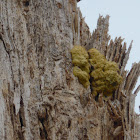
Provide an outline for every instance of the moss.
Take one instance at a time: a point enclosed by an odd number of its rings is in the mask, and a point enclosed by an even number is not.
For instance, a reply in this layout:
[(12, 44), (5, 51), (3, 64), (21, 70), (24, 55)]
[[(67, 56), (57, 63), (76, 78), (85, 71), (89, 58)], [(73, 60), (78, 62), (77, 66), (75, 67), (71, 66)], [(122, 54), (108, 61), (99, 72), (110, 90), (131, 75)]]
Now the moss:
[(90, 85), (89, 79), (90, 77), (88, 73), (84, 71), (83, 71), (79, 68), (76, 66), (73, 68), (73, 74), (77, 77), (78, 77), (79, 82), (86, 88)]
[(117, 63), (109, 61), (106, 60), (105, 66), (104, 67), (104, 71), (109, 70), (115, 71), (119, 71), (119, 67), (118, 67)]
[(106, 59), (105, 58), (98, 50), (93, 48), (94, 49), (90, 49), (88, 52), (90, 57), (89, 59), (90, 63), (94, 68), (94, 69), (98, 69), (99, 68), (103, 69), (105, 65), (105, 63), (104, 63)]
[[(87, 52), (84, 47), (80, 46), (74, 46), (72, 50), (71, 49), (72, 58), (72, 62), (74, 66), (73, 70), (73, 74), (77, 77), (78, 77), (79, 82), (86, 88), (91, 84), (93, 90), (92, 93), (97, 96), (98, 94), (102, 93), (105, 95), (103, 96), (108, 96), (112, 95), (115, 90), (117, 89), (120, 84), (122, 80), (122, 77), (118, 74), (119, 70), (117, 63), (109, 61), (106, 60), (105, 56), (104, 56), (96, 49), (91, 49)], [(88, 82), (91, 77), (92, 81)], [(91, 70), (91, 65), (93, 68), (92, 72)]]
[(80, 46), (74, 46), (72, 50), (71, 49), (72, 59), (72, 64), (73, 62), (74, 66), (77, 66), (84, 71), (86, 71), (88, 74), (90, 71), (90, 65), (88, 61), (89, 57), (89, 56), (87, 52), (84, 47)]
[(86, 88), (90, 85), (89, 81), (90, 75), (89, 77), (90, 69), (90, 65), (88, 61), (89, 57), (88, 53), (87, 52), (84, 47), (80, 46), (74, 46), (72, 50), (71, 51), (72, 58), (72, 62), (75, 67), (74, 66), (73, 72), (76, 77), (78, 77), (79, 82)]
[(105, 58), (98, 50), (94, 49), (91, 49), (87, 52), (89, 52), (89, 59), (90, 63), (93, 67), (95, 69), (91, 72), (91, 76), (93, 79), (92, 84), (93, 90), (93, 94), (97, 95), (98, 93), (102, 93), (105, 95), (103, 96), (108, 96), (112, 95), (115, 90), (117, 89), (120, 84), (122, 80), (122, 78), (118, 73), (119, 69), (117, 63), (109, 61), (108, 62)]

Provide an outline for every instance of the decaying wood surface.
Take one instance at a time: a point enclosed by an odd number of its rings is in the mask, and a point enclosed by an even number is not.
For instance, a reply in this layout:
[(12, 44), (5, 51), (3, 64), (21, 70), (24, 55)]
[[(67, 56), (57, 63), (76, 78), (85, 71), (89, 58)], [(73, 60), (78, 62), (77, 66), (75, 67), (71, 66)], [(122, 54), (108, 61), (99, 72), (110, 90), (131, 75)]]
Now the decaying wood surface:
[[(104, 18), (100, 16), (98, 20), (97, 29), (91, 34), (87, 25), (84, 20), (80, 11), (77, 7), (77, 0), (1, 0), (0, 3), (0, 139), (5, 140), (87, 140), (139, 140), (140, 136), (140, 121), (139, 116), (134, 111), (135, 98), (140, 90), (140, 86), (133, 92), (135, 86), (140, 73), (140, 63), (134, 63), (130, 72), (125, 71), (125, 67), (127, 62), (132, 45), (132, 42), (128, 50), (126, 48), (126, 43), (122, 44), (121, 36), (113, 41), (108, 34), (109, 16)], [(73, 76), (70, 51), (73, 45), (80, 45), (84, 46), (88, 49), (93, 47), (97, 49), (106, 56), (107, 60), (114, 61), (118, 63), (120, 69), (120, 73), (123, 77), (124, 81), (120, 86), (111, 99), (105, 100), (100, 94), (98, 103), (92, 97), (90, 88), (86, 89), (78, 82), (77, 78)]]

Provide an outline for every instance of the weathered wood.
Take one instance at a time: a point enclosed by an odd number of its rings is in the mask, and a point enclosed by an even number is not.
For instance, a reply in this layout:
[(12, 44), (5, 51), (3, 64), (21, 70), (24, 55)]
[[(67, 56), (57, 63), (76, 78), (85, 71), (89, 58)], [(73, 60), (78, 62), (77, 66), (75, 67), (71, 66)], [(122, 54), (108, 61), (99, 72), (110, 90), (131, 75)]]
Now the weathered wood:
[[(0, 89), (0, 139), (3, 140), (46, 140), (57, 140), (61, 139), (66, 140), (106, 140), (131, 139), (138, 140), (140, 136), (139, 134), (140, 128), (139, 121), (139, 117), (134, 111), (135, 98), (139, 90), (139, 86), (133, 95), (132, 93), (140, 73), (140, 63), (135, 63), (132, 67), (131, 71), (127, 74), (125, 68), (132, 45), (132, 43), (127, 51), (126, 48), (126, 43), (122, 44), (123, 40), (119, 37), (113, 41), (108, 34), (109, 16), (104, 17), (100, 16), (98, 21), (97, 28), (91, 36), (91, 34), (87, 25), (84, 20), (80, 11), (77, 7), (77, 0), (23, 0), (1, 0), (0, 5)], [(93, 47), (98, 49), (109, 60), (117, 62), (119, 66), (121, 75), (123, 76), (124, 80), (123, 82), (115, 93), (113, 99), (104, 99), (100, 94), (98, 102), (93, 99), (90, 88), (86, 89), (79, 83), (77, 78), (73, 76), (70, 50), (75, 45), (80, 45), (84, 46), (88, 49)]]

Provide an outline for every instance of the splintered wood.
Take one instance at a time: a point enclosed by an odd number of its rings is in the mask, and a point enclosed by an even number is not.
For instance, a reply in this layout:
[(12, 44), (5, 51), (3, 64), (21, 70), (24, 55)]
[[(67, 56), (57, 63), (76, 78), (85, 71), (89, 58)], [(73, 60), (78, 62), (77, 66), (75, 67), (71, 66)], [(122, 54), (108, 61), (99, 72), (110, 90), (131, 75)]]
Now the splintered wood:
[[(130, 72), (125, 71), (125, 67), (132, 47), (132, 42), (127, 50), (126, 43), (122, 43), (123, 39), (119, 36), (114, 40), (110, 40), (111, 37), (108, 34), (109, 20), (109, 16), (104, 17), (100, 16), (98, 20), (97, 29), (91, 34), (88, 26), (87, 26), (79, 8), (77, 8), (77, 3), (81, 0), (21, 0), (1, 0), (0, 5), (0, 89), (0, 140), (124, 140), (139, 140), (140, 136), (140, 118), (134, 111), (135, 98), (140, 90), (140, 86), (133, 92), (135, 86), (140, 73), (140, 63), (134, 63)], [(115, 92), (111, 99), (104, 99), (101, 93), (97, 102), (92, 96), (90, 88), (86, 89), (79, 83), (77, 78), (73, 74), (72, 63), (70, 51), (74, 45), (78, 45), (85, 46), (86, 49), (95, 48), (105, 55), (106, 59), (118, 63), (121, 74), (123, 78), (123, 82)]]

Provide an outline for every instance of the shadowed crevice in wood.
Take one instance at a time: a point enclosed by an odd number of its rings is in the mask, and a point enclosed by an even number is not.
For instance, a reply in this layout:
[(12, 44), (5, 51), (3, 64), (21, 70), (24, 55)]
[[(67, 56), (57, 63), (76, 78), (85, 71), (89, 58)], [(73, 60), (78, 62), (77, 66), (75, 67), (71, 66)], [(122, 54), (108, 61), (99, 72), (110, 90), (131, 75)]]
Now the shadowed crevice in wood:
[(30, 2), (29, 0), (26, 0), (23, 2), (24, 6), (28, 7)]
[(24, 105), (22, 95), (21, 97), (20, 105), (19, 114), (19, 118), (21, 126), (21, 128), (22, 130), (22, 127), (26, 127), (25, 120), (25, 115), (24, 117), (25, 114), (24, 109)]
[[(48, 113), (47, 113), (47, 109), (44, 108), (43, 110), (38, 112), (38, 119), (39, 119), (40, 127), (39, 129), (40, 130), (40, 137), (41, 137), (41, 139), (45, 139), (45, 140), (48, 140), (47, 126), (48, 126)], [(43, 111), (44, 110), (44, 111)]]

